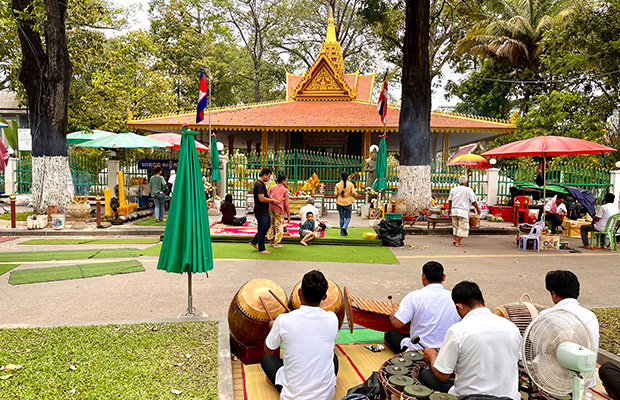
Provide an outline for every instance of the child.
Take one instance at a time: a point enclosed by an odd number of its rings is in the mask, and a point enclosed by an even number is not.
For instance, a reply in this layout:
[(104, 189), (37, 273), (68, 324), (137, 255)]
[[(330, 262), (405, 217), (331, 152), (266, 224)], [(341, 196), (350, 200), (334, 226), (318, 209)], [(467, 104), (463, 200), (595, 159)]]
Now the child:
[(302, 238), (300, 242), (303, 246), (308, 246), (307, 242), (312, 240), (316, 237), (316, 234), (322, 230), (319, 224), (314, 218), (313, 212), (308, 212), (306, 215), (306, 219), (300, 226), (299, 234)]

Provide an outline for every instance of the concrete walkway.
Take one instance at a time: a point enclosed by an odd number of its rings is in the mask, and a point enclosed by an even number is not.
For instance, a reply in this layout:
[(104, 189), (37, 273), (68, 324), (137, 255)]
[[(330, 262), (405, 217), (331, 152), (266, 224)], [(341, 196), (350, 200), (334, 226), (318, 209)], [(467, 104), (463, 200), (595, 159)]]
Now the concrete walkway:
[[(512, 236), (476, 236), (463, 240), (467, 247), (455, 248), (450, 237), (408, 235), (405, 247), (392, 250), (399, 260), (401, 265), (384, 265), (333, 263), (322, 263), (318, 245), (316, 262), (274, 261), (261, 261), (257, 253), (257, 260), (232, 260), (216, 259), (214, 269), (207, 278), (205, 274), (194, 274), (194, 305), (200, 313), (206, 313), (211, 317), (226, 317), (230, 303), (236, 292), (245, 282), (258, 277), (272, 279), (288, 293), (309, 269), (319, 269), (340, 286), (347, 286), (352, 295), (382, 300), (391, 294), (397, 302), (409, 291), (420, 287), (421, 266), (428, 260), (437, 260), (445, 266), (447, 278), (446, 284), (449, 288), (463, 279), (479, 282), (489, 307), (517, 301), (522, 293), (529, 293), (535, 302), (551, 306), (550, 298), (544, 287), (544, 276), (550, 269), (571, 269), (581, 280), (581, 301), (586, 307), (620, 306), (620, 257), (608, 250), (586, 250), (574, 254), (567, 251), (525, 252), (517, 250)], [(27, 326), (146, 319), (175, 318), (184, 313), (187, 305), (187, 276), (156, 271), (157, 257), (139, 257), (147, 271), (132, 274), (13, 286), (8, 283), (10, 272), (0, 276), (0, 327), (19, 325)], [(19, 240), (0, 243), (0, 252), (125, 247), (144, 248), (148, 245), (125, 244), (119, 245), (18, 245)], [(80, 260), (23, 263), (18, 269), (76, 264), (85, 262)], [(578, 245), (578, 239), (570, 239), (571, 248)], [(104, 262), (103, 258), (86, 262)]]

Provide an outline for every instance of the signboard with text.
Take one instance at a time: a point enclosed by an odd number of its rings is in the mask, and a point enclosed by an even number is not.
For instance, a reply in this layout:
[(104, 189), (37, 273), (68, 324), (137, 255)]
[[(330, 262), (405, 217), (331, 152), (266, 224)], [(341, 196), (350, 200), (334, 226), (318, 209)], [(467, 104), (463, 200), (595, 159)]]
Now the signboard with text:
[(152, 160), (147, 159), (143, 160), (138, 160), (138, 169), (152, 170), (156, 165), (160, 165), (163, 170), (170, 170), (172, 169), (177, 170), (178, 160)]
[(32, 151), (32, 144), (31, 129), (18, 129), (18, 150), (21, 151)]

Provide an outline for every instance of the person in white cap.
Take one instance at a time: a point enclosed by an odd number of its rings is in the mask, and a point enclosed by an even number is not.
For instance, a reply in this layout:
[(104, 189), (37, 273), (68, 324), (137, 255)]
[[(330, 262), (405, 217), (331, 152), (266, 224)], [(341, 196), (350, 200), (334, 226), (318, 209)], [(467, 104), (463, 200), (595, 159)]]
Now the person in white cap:
[(462, 175), (459, 179), (459, 186), (454, 187), (449, 194), (448, 210), (452, 218), (453, 228), (453, 244), (458, 247), (464, 246), (461, 242), (464, 237), (468, 237), (469, 231), (469, 214), (470, 206), (473, 205), (479, 215), (481, 213), (480, 209), (476, 201), (476, 196), (473, 190), (468, 187), (468, 178)]

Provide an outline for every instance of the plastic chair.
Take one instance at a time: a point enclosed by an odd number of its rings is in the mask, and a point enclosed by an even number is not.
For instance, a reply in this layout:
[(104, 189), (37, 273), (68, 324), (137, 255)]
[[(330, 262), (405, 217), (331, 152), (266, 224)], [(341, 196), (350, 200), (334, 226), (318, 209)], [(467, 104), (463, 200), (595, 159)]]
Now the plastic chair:
[(594, 247), (594, 241), (596, 238), (596, 243), (595, 247), (600, 247), (601, 238), (603, 238), (603, 243), (605, 240), (605, 236), (609, 236), (610, 240), (610, 247), (612, 251), (617, 251), (616, 228), (617, 223), (620, 218), (620, 214), (616, 214), (611, 216), (607, 222), (606, 226), (604, 231), (600, 232), (597, 231), (591, 232), (591, 242)]
[(520, 236), (519, 245), (520, 249), (522, 245), (524, 251), (528, 250), (527, 249), (527, 242), (530, 240), (534, 241), (535, 244), (534, 247), (539, 253), (540, 249), (540, 237), (545, 227), (545, 223), (543, 221), (539, 221), (534, 224), (529, 234)]
[(523, 216), (522, 220), (526, 223), (529, 211), (530, 198), (527, 196), (517, 196), (514, 198), (513, 219), (513, 225), (518, 227), (519, 220), (521, 216)]

